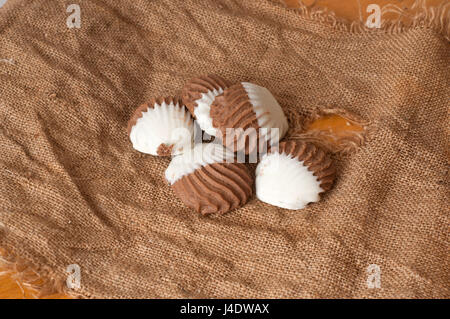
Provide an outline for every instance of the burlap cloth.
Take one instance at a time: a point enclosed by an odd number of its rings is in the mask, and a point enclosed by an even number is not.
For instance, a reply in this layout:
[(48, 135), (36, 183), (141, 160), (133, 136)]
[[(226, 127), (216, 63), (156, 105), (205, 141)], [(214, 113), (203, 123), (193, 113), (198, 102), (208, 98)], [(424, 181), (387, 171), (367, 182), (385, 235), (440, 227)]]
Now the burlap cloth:
[[(30, 263), (38, 273), (52, 277), (55, 285), (64, 290), (67, 265), (78, 264), (82, 273), (80, 295), (87, 297), (259, 297), (289, 298), (336, 297), (450, 297), (449, 254), (448, 137), (450, 89), (450, 49), (446, 31), (424, 21), (410, 28), (385, 28), (370, 31), (352, 30), (329, 16), (291, 10), (274, 1), (179, 0), (139, 1), (80, 1), (82, 24), (80, 30), (66, 27), (68, 1), (12, 1), (0, 11), (0, 143), (0, 244)], [(144, 156), (133, 150), (126, 134), (126, 123), (135, 107), (154, 96), (177, 93), (188, 78), (205, 73), (216, 73), (232, 81), (251, 81), (267, 87), (276, 95), (291, 121), (294, 116), (309, 116), (315, 107), (340, 106), (372, 122), (376, 130), (368, 143), (356, 153), (338, 160), (338, 179), (334, 189), (320, 202), (298, 212), (273, 207), (253, 199), (245, 207), (223, 216), (202, 217), (181, 205), (162, 176), (170, 159)], [(367, 267), (375, 263), (381, 268), (381, 288), (369, 289)]]

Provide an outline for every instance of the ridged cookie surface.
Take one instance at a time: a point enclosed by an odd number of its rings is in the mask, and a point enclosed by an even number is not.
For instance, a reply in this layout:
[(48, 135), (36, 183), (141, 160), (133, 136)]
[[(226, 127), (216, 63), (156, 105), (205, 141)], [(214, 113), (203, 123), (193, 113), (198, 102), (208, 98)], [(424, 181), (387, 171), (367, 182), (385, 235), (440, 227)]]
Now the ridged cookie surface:
[(182, 91), (182, 98), (184, 103), (198, 123), (201, 129), (212, 136), (216, 136), (216, 131), (212, 124), (212, 120), (210, 116), (210, 107), (216, 97), (224, 92), (224, 90), (230, 86), (229, 82), (217, 75), (204, 75), (199, 77), (191, 79), (184, 87)]
[(278, 149), (272, 149), (269, 153), (264, 155), (256, 170), (256, 195), (260, 200), (272, 205), (290, 209), (301, 209), (311, 202), (316, 202), (320, 200), (320, 194), (331, 189), (335, 178), (335, 167), (331, 158), (321, 149), (312, 143), (299, 141), (288, 141), (280, 143)]
[(168, 156), (180, 154), (192, 147), (194, 134), (194, 123), (190, 114), (183, 104), (180, 98), (174, 97), (167, 97), (163, 98), (153, 98), (147, 103), (136, 109), (128, 123), (128, 133), (134, 149), (144, 153), (159, 156)]
[(244, 151), (248, 154), (254, 151), (258, 145), (265, 143), (272, 145), (284, 137), (288, 129), (288, 121), (281, 107), (278, 103), (273, 95), (265, 88), (248, 82), (244, 82), (232, 86), (225, 90), (224, 93), (216, 98), (211, 106), (211, 112), (212, 124), (214, 128), (220, 131), (220, 135), (223, 145), (235, 151)]
[(166, 172), (166, 178), (169, 182), (174, 192), (181, 200), (185, 205), (204, 215), (215, 213), (222, 214), (241, 206), (245, 204), (250, 198), (253, 192), (252, 188), (253, 180), (249, 171), (243, 163), (234, 163), (234, 155), (227, 150), (221, 145), (210, 143), (212, 144), (200, 144), (195, 147), (190, 154), (188, 153), (173, 158)]

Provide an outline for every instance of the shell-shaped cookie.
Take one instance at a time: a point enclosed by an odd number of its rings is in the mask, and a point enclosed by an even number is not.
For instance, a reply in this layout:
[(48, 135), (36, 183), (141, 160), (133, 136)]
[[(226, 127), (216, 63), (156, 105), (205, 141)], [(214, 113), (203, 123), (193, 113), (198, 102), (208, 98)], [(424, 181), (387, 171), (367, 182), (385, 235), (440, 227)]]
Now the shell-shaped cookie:
[(194, 122), (190, 114), (183, 104), (180, 98), (166, 97), (168, 98), (154, 98), (148, 103), (137, 108), (128, 123), (128, 133), (134, 149), (144, 153), (159, 156), (168, 156), (180, 154), (192, 147), (194, 135)]
[(262, 201), (272, 205), (295, 210), (304, 208), (308, 203), (320, 201), (320, 194), (332, 188), (335, 177), (335, 167), (331, 158), (321, 149), (312, 143), (300, 141), (289, 141), (280, 143), (278, 149), (274, 148), (268, 153), (264, 155), (256, 170), (256, 197)]
[(248, 82), (244, 82), (232, 86), (225, 90), (224, 93), (216, 98), (211, 106), (210, 114), (212, 119), (213, 127), (220, 131), (220, 136), (225, 146), (235, 151), (241, 151), (245, 150), (246, 155), (253, 152), (257, 146), (266, 143), (273, 145), (283, 138), (288, 129), (288, 121), (281, 107), (275, 98), (268, 89)]
[(210, 107), (216, 97), (224, 92), (224, 90), (230, 86), (229, 82), (217, 75), (205, 75), (191, 79), (184, 87), (182, 91), (182, 98), (184, 103), (198, 123), (200, 128), (211, 136), (216, 136), (216, 130), (212, 125), (212, 120), (210, 116)]
[(252, 191), (253, 180), (248, 169), (244, 164), (234, 162), (234, 154), (219, 144), (212, 143), (208, 144), (197, 144), (192, 151), (173, 158), (165, 174), (174, 192), (181, 200), (185, 205), (204, 215), (215, 213), (223, 214), (245, 204), (251, 197), (253, 190)]

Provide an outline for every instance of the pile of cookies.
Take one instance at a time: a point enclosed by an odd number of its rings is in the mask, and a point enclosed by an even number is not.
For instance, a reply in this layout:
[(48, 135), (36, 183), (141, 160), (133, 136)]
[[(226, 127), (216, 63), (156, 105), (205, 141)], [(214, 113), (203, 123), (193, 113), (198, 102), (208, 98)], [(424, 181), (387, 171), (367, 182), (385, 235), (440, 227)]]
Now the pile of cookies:
[[(301, 141), (281, 141), (288, 130), (288, 121), (281, 107), (270, 91), (263, 87), (247, 82), (232, 84), (217, 75), (207, 75), (192, 79), (184, 86), (181, 97), (155, 98), (136, 109), (128, 124), (128, 133), (134, 149), (140, 152), (157, 156), (173, 156), (164, 175), (175, 193), (185, 205), (204, 215), (214, 213), (225, 213), (247, 203), (252, 197), (255, 183), (256, 196), (259, 200), (279, 207), (296, 210), (304, 208), (307, 204), (320, 200), (320, 194), (330, 189), (334, 183), (335, 173), (333, 162), (325, 152), (312, 143)], [(254, 153), (260, 154), (255, 181), (248, 165), (237, 158), (249, 160)], [(196, 125), (215, 140), (209, 143), (195, 142)]]

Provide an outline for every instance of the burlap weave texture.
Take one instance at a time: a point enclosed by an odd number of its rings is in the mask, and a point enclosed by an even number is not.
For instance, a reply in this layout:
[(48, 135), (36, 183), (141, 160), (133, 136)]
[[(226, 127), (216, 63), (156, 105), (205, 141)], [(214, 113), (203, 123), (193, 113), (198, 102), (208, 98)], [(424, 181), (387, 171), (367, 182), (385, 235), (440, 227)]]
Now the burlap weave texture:
[[(425, 25), (393, 32), (382, 31), (352, 32), (309, 18), (272, 1), (189, 0), (121, 1), (79, 1), (82, 18), (81, 29), (66, 27), (68, 1), (16, 1), (0, 14), (0, 244), (33, 263), (37, 269), (64, 283), (67, 265), (78, 264), (82, 272), (80, 295), (88, 297), (153, 298), (251, 297), (255, 298), (372, 297), (450, 297), (448, 136), (450, 89), (450, 45), (444, 35)], [(318, 203), (298, 212), (269, 206), (253, 198), (247, 206), (223, 216), (202, 217), (182, 205), (163, 178), (169, 159), (141, 155), (132, 149), (125, 127), (134, 109), (152, 97), (176, 94), (190, 77), (213, 72), (233, 82), (250, 81), (271, 89), (290, 119), (309, 116), (316, 107), (340, 106), (372, 122), (375, 129), (369, 142), (355, 154), (337, 159), (338, 175), (335, 188)], [(368, 289), (367, 266), (377, 264), (381, 269), (381, 289)]]

